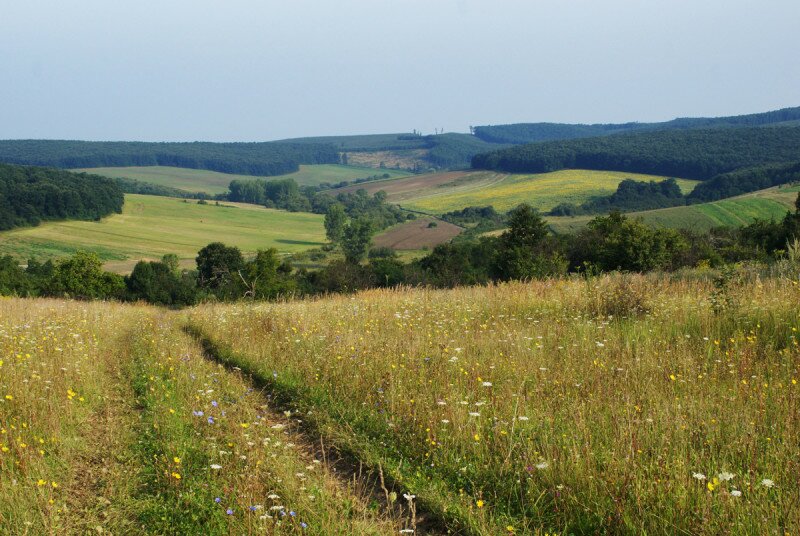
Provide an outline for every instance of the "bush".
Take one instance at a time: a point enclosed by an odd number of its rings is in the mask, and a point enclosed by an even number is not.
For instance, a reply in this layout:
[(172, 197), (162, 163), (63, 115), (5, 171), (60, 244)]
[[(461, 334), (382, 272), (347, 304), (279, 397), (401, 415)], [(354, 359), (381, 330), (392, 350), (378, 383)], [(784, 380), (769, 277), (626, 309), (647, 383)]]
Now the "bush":
[(591, 315), (610, 318), (630, 318), (649, 313), (651, 309), (648, 301), (651, 294), (651, 289), (645, 278), (638, 274), (624, 274), (614, 277), (588, 278), (588, 311)]

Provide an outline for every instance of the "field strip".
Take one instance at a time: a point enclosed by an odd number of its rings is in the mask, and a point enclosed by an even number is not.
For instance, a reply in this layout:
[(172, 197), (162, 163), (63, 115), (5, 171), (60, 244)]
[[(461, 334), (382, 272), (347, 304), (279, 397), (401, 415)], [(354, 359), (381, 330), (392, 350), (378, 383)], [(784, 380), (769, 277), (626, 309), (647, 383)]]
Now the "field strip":
[[(305, 419), (297, 421), (304, 439), (297, 442), (306, 445), (308, 455), (323, 459), (325, 464), (332, 469), (339, 481), (344, 485), (348, 483), (361, 491), (372, 501), (380, 505), (381, 510), (390, 517), (403, 520), (403, 531), (415, 534), (473, 534), (466, 526), (420, 496), (408, 501), (409, 493), (393, 475), (391, 469), (364, 459), (356, 449), (336, 440), (336, 431), (315, 416), (314, 411), (305, 411)], [(293, 412), (304, 413), (297, 406), (303, 406), (302, 395), (290, 389), (285, 389), (273, 378), (267, 377), (236, 358), (234, 354), (206, 336), (196, 326), (188, 325), (183, 329), (200, 344), (207, 359), (223, 366), (230, 372), (240, 372), (248, 377), (254, 388), (264, 393), (272, 407), (273, 418), (280, 419), (281, 413)]]

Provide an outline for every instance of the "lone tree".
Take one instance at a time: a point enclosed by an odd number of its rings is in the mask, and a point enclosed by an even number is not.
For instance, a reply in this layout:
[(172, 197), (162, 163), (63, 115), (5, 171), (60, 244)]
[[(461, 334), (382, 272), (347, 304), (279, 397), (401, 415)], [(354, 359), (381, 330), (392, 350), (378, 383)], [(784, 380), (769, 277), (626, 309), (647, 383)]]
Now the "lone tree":
[(524, 279), (535, 278), (562, 272), (566, 269), (565, 262), (558, 254), (548, 250), (545, 243), (548, 236), (548, 227), (537, 211), (527, 204), (522, 204), (509, 213), (509, 229), (501, 235), (493, 269), (496, 277), (503, 279)]
[(227, 286), (238, 279), (237, 272), (243, 268), (244, 262), (241, 252), (237, 247), (229, 247), (219, 242), (215, 242), (206, 246), (199, 251), (196, 259), (199, 285), (204, 288), (219, 289)]
[(368, 219), (364, 218), (359, 218), (350, 221), (349, 225), (345, 228), (341, 243), (343, 252), (348, 263), (357, 264), (364, 259), (370, 246), (374, 230), (372, 222)]
[(341, 204), (337, 203), (329, 207), (325, 215), (324, 224), (326, 231), (326, 236), (330, 242), (337, 244), (341, 242), (344, 232), (347, 220), (347, 216), (344, 208)]
[(500, 237), (506, 247), (515, 248), (515, 247), (534, 248), (548, 235), (548, 230), (547, 225), (535, 209), (527, 204), (521, 204), (510, 212), (508, 222), (509, 226), (509, 230)]

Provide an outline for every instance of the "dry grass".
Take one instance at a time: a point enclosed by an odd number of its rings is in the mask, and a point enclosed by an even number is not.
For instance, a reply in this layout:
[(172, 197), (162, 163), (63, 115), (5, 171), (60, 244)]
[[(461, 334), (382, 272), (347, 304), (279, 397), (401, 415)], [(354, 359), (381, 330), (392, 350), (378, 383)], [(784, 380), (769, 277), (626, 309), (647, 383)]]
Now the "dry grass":
[[(151, 307), (41, 300), (0, 299), (0, 532), (12, 534), (77, 534), (100, 531), (130, 534), (388, 534), (418, 526), (420, 533), (444, 523), (459, 533), (792, 534), (800, 530), (800, 294), (795, 263), (787, 258), (771, 278), (745, 268), (715, 288), (708, 274), (696, 272), (679, 277), (623, 276), (513, 284), (447, 291), (377, 290), (351, 296), (276, 304), (205, 305), (186, 312), (166, 312)], [(223, 355), (231, 370), (209, 361), (182, 328), (187, 320), (231, 350)], [(355, 457), (339, 472), (313, 436)], [(385, 494), (373, 479), (379, 467), (387, 479)], [(416, 495), (409, 503), (400, 490)]]

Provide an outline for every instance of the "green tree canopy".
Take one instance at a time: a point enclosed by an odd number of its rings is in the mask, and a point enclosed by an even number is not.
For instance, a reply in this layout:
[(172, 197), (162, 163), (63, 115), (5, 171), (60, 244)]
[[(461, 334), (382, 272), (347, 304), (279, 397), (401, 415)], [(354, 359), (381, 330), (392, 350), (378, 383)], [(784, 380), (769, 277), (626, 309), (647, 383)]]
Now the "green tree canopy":
[(326, 231), (326, 235), (329, 241), (337, 245), (341, 241), (344, 234), (345, 227), (347, 220), (347, 216), (344, 208), (340, 203), (335, 203), (329, 207), (325, 215), (324, 224)]
[(364, 218), (358, 218), (350, 221), (345, 228), (342, 239), (341, 244), (347, 262), (353, 264), (357, 264), (364, 259), (370, 246), (374, 230), (372, 222), (368, 219)]

